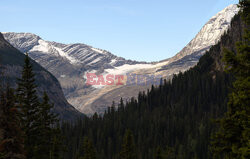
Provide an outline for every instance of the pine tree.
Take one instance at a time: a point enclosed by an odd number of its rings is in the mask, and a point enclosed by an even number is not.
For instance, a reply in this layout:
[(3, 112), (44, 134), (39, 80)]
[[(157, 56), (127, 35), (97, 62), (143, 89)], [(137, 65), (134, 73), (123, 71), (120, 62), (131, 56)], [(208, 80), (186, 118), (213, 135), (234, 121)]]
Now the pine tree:
[(137, 159), (136, 148), (134, 142), (134, 140), (132, 132), (129, 130), (127, 130), (124, 137), (123, 142), (122, 149), (120, 153), (120, 159)]
[(82, 159), (96, 159), (96, 151), (91, 141), (86, 137), (84, 138), (83, 149), (83, 155), (84, 153), (83, 157), (79, 158)]
[[(233, 84), (232, 92), (229, 96), (228, 109), (223, 118), (219, 119), (220, 128), (218, 132), (214, 135), (212, 142), (212, 150), (215, 158), (239, 159), (243, 159), (250, 158), (250, 94), (250, 38), (249, 29), (244, 33), (244, 39), (236, 45), (237, 49), (237, 53), (232, 52), (226, 49), (224, 51), (224, 60), (226, 64), (226, 70), (234, 76), (235, 80)], [(242, 19), (244, 20), (246, 25), (249, 27), (250, 23), (249, 24), (250, 0), (241, 0), (240, 3)]]
[(0, 122), (0, 126), (2, 130), (1, 134), (0, 147), (0, 158), (3, 159), (24, 159), (26, 158), (24, 148), (24, 143), (23, 139), (24, 135), (21, 129), (20, 125), (20, 121), (18, 117), (19, 112), (18, 111), (15, 100), (14, 92), (11, 88), (7, 87), (6, 92), (2, 92), (0, 102), (0, 111), (1, 109), (0, 116), (1, 114)]
[(58, 136), (58, 131), (55, 131), (56, 128), (52, 128), (55, 126), (57, 121), (58, 123), (57, 116), (52, 113), (53, 104), (50, 104), (48, 95), (44, 91), (43, 99), (42, 103), (40, 105), (40, 109), (39, 116), (40, 114), (39, 121), (39, 134), (38, 134), (40, 138), (37, 147), (35, 154), (35, 158), (40, 159), (38, 158), (43, 159), (45, 158), (50, 159), (50, 155), (52, 150), (53, 143), (56, 138), (57, 134)]
[(166, 159), (175, 159), (176, 158), (175, 155), (175, 149), (172, 147), (168, 147), (168, 145), (165, 151), (164, 155)]
[(32, 70), (32, 66), (29, 59), (28, 54), (26, 54), (25, 61), (25, 63), (23, 67), (22, 76), (18, 81), (17, 95), (18, 105), (20, 109), (21, 116), (21, 120), (22, 128), (25, 134), (24, 142), (25, 144), (25, 149), (27, 153), (27, 158), (30, 159), (34, 157), (34, 153), (38, 148), (38, 143), (40, 139), (39, 135), (38, 137), (39, 131), (39, 126), (40, 114), (39, 116), (40, 109), (40, 105), (36, 91), (35, 79), (34, 76), (35, 76)]
[(57, 125), (57, 126), (52, 129), (52, 134), (53, 134), (51, 139), (50, 154), (49, 152), (50, 156), (50, 159), (62, 159), (62, 151), (65, 150), (63, 142), (64, 141), (63, 139), (63, 135), (62, 137), (60, 126), (58, 122)]
[(160, 147), (157, 147), (155, 155), (155, 159), (163, 159), (163, 156), (162, 151)]

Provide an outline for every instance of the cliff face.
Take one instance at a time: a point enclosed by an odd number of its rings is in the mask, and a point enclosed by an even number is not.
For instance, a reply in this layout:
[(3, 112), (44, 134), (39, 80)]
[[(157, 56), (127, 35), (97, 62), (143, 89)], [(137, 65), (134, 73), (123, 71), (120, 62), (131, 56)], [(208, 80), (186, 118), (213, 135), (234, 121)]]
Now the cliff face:
[[(50, 73), (33, 60), (31, 60), (31, 61), (35, 75), (37, 87), (37, 91), (39, 96), (42, 96), (43, 92), (46, 91), (51, 101), (55, 105), (53, 111), (58, 114), (61, 120), (73, 120), (81, 116), (82, 116), (82, 114), (78, 112), (75, 108), (70, 105), (65, 98), (60, 85), (56, 78)], [(8, 83), (13, 87), (16, 87), (16, 78), (20, 78), (25, 55), (16, 49), (6, 41), (1, 33), (0, 34), (0, 56), (1, 72), (3, 72), (3, 77), (1, 77), (1, 82)]]

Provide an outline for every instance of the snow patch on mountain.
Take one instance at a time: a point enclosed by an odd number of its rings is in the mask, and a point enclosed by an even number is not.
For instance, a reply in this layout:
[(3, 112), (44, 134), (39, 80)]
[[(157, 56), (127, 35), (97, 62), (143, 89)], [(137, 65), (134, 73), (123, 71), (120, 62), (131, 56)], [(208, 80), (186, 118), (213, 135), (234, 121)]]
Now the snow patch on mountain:
[(91, 65), (96, 63), (102, 59), (99, 57), (98, 57), (96, 58), (87, 65)]
[(153, 65), (151, 64), (138, 64), (132, 65), (126, 64), (121, 66), (120, 66), (112, 68), (113, 69), (105, 69), (105, 71), (107, 74), (122, 75), (126, 75), (128, 73), (132, 72), (136, 70), (143, 69), (148, 69), (153, 67)]
[(41, 40), (38, 40), (38, 45), (36, 45), (29, 51), (37, 51), (47, 53), (49, 53), (49, 49), (51, 48), (48, 43), (43, 40), (39, 39)]
[(78, 63), (78, 59), (77, 61), (74, 57), (69, 56), (68, 54), (63, 51), (61, 51), (63, 50), (57, 47), (55, 47), (53, 48), (57, 50), (56, 51), (60, 54), (59, 55), (66, 58), (73, 64), (74, 64)]

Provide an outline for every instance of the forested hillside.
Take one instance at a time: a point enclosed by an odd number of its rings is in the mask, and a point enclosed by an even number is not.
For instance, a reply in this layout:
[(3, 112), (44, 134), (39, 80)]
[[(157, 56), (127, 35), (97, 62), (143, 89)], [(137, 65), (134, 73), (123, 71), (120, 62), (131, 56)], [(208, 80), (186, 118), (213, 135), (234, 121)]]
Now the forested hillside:
[(86, 145), (83, 138), (87, 138), (92, 142), (94, 146), (88, 146), (93, 148), (92, 159), (95, 154), (97, 158), (108, 159), (122, 159), (125, 152), (133, 158), (146, 159), (159, 158), (174, 159), (188, 159), (192, 158), (207, 159), (212, 157), (210, 150), (210, 140), (211, 136), (216, 129), (216, 127), (213, 119), (220, 118), (227, 109), (228, 96), (233, 78), (223, 71), (224, 66), (221, 60), (223, 53), (223, 48), (227, 48), (233, 51), (236, 51), (235, 43), (243, 39), (243, 31), (246, 27), (243, 23), (240, 15), (236, 15), (231, 22), (231, 28), (222, 37), (220, 42), (214, 46), (203, 56), (195, 67), (186, 72), (175, 75), (171, 81), (163, 81), (161, 86), (157, 87), (152, 86), (151, 90), (139, 93), (138, 99), (133, 99), (126, 101), (121, 100), (118, 105), (118, 109), (115, 109), (115, 105), (109, 108), (103, 116), (99, 116), (96, 114), (92, 117), (81, 120), (75, 125), (67, 124), (63, 125), (63, 130), (69, 150), (64, 156), (65, 159), (76, 159), (87, 154)]

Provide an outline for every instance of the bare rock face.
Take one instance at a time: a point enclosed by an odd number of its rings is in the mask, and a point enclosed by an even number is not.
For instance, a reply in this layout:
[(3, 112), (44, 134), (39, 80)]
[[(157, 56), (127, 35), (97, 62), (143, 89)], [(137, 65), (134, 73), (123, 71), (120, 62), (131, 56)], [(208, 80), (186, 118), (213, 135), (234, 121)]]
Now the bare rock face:
[(186, 70), (195, 65), (203, 54), (210, 49), (210, 47), (218, 42), (225, 31), (229, 28), (231, 20), (239, 10), (237, 5), (230, 5), (210, 19), (191, 42), (172, 58), (153, 63), (140, 62), (128, 60), (114, 55), (107, 51), (91, 47), (91, 46), (79, 43), (75, 44), (64, 44), (42, 40), (39, 36), (29, 33), (4, 33), (5, 39), (22, 52), (28, 52), (33, 59), (49, 71), (58, 79), (63, 89), (63, 91), (68, 101), (77, 109), (86, 114), (93, 114), (94, 112), (103, 113), (107, 106), (110, 106), (113, 100), (117, 102), (119, 101), (121, 97), (128, 99), (132, 97), (137, 97), (138, 92), (149, 89), (151, 86), (140, 86), (136, 85), (130, 86), (122, 85), (124, 86), (87, 86), (85, 73), (90, 72), (103, 75), (112, 74), (120, 74), (124, 75), (128, 73), (155, 75), (160, 75), (166, 78), (170, 79), (172, 75)]

